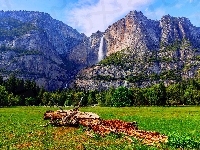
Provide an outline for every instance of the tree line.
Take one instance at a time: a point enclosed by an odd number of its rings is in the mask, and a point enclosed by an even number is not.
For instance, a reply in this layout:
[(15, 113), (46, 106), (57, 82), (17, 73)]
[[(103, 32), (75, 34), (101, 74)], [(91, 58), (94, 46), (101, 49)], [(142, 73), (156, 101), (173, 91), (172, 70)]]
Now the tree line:
[(144, 88), (133, 88), (119, 87), (115, 89), (113, 88), (103, 91), (98, 91), (96, 90), (90, 91), (74, 89), (69, 89), (59, 90), (52, 92), (47, 91), (40, 87), (36, 85), (34, 81), (19, 79), (12, 75), (6, 80), (0, 77), (0, 107), (11, 106), (28, 106), (32, 105), (39, 106), (50, 106), (54, 105), (65, 106), (77, 105), (82, 98), (81, 106), (85, 106), (97, 104), (101, 106), (117, 107), (142, 106), (164, 106), (187, 105), (200, 105), (200, 80), (196, 79), (191, 79), (172, 84), (166, 87), (163, 82), (154, 85), (150, 87)]

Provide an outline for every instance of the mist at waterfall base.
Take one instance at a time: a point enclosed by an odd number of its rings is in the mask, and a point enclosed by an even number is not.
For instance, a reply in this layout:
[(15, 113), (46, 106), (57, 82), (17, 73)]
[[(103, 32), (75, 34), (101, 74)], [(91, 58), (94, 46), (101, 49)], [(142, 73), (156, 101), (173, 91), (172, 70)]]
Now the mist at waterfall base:
[(104, 57), (104, 49), (103, 51), (104, 47), (104, 40), (103, 42), (104, 38), (103, 36), (100, 41), (100, 45), (98, 53), (98, 62), (100, 62)]

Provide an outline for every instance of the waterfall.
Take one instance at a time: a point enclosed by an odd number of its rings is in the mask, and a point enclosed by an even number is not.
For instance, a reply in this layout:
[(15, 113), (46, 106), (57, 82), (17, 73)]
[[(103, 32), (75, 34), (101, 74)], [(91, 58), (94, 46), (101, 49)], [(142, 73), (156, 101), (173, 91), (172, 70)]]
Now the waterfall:
[(104, 57), (104, 36), (101, 38), (100, 45), (98, 53), (98, 62), (100, 62)]

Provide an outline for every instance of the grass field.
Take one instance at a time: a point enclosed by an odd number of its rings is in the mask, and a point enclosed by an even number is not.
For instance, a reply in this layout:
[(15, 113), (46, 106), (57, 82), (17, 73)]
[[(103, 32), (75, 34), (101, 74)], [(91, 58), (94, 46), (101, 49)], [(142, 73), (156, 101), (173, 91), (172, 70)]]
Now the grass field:
[[(42, 149), (58, 149), (62, 150), (75, 149), (121, 149), (159, 149), (175, 149), (179, 147), (184, 147), (184, 149), (200, 149), (200, 107), (140, 107), (120, 108), (98, 107), (91, 107), (81, 108), (81, 111), (90, 111), (98, 114), (104, 119), (119, 119), (127, 121), (137, 121), (140, 129), (156, 131), (169, 136), (169, 143), (158, 148), (150, 146), (143, 145), (134, 140), (133, 143), (122, 136), (110, 135), (104, 138), (97, 135), (93, 138), (87, 136), (82, 128), (62, 127), (54, 127), (50, 126), (46, 127), (42, 127), (39, 125), (43, 125), (47, 122), (43, 120), (43, 115), (45, 111), (51, 109), (44, 107), (17, 107), (15, 108), (0, 108), (0, 149)], [(56, 110), (58, 108), (50, 108)]]

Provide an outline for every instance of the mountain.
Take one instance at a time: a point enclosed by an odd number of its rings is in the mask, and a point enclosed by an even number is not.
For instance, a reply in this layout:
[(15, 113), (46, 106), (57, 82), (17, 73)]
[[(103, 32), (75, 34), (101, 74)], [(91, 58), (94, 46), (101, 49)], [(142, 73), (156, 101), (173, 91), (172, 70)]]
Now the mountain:
[(4, 78), (8, 78), (11, 74), (15, 74), (19, 78), (27, 79), (31, 80), (35, 80), (38, 85), (42, 86), (46, 89), (51, 90), (55, 90), (60, 88), (64, 88), (74, 77), (81, 69), (89, 65), (96, 63), (95, 57), (98, 55), (94, 52), (95, 42), (92, 46), (90, 43), (90, 38), (85, 36), (69, 26), (60, 21), (53, 19), (49, 14), (40, 12), (26, 11), (0, 11), (0, 73)]
[(48, 90), (54, 90), (67, 87), (76, 87), (86, 89), (96, 89), (100, 90), (112, 87), (124, 86), (131, 87), (135, 86), (140, 87), (145, 87), (162, 81), (166, 84), (168, 84), (189, 78), (195, 77), (199, 69), (200, 54), (200, 28), (193, 26), (188, 19), (183, 17), (179, 18), (167, 15), (162, 17), (160, 21), (151, 20), (144, 16), (142, 12), (132, 11), (123, 18), (111, 25), (103, 32), (98, 31), (89, 37), (67, 25), (60, 21), (53, 19), (49, 14), (40, 12), (28, 11), (0, 11), (0, 75), (6, 79), (12, 74), (19, 78), (34, 80), (38, 85), (43, 87)]
[(151, 20), (144, 16), (142, 12), (132, 11), (121, 19), (108, 27), (105, 32), (98, 36), (99, 46), (99, 50), (97, 54), (101, 57), (97, 64), (82, 70), (77, 74), (76, 78), (71, 86), (83, 89), (96, 90), (103, 90), (112, 87), (124, 86), (129, 87), (146, 87), (156, 83), (163, 82), (167, 85), (176, 82), (189, 78), (193, 78), (196, 76), (200, 66), (200, 28), (192, 25), (188, 18), (180, 17), (173, 17), (169, 15), (163, 16), (160, 21)]

